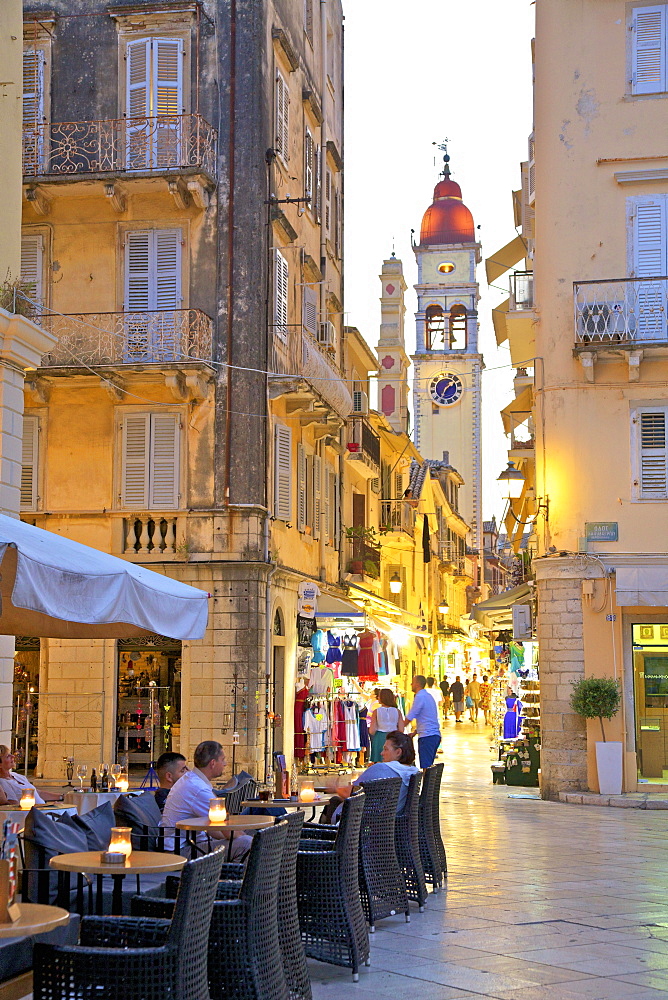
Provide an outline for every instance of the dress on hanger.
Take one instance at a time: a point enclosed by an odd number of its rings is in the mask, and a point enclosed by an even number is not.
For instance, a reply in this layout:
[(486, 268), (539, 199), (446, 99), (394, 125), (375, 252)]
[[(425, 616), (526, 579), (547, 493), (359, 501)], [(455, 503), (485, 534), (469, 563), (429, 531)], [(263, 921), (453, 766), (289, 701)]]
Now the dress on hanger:
[(358, 709), (356, 703), (351, 700), (343, 701), (346, 732), (346, 749), (349, 751), (359, 751), (361, 748)]
[(358, 676), (362, 679), (370, 681), (376, 681), (378, 677), (377, 670), (377, 660), (374, 656), (373, 648), (377, 633), (367, 630), (359, 636)]
[(304, 686), (297, 691), (295, 696), (294, 717), (294, 749), (295, 757), (302, 759), (305, 757), (306, 737), (304, 723), (304, 715), (305, 703), (309, 693), (308, 687)]
[(521, 703), (517, 697), (505, 697), (507, 711), (504, 716), (503, 731), (503, 739), (515, 739), (519, 734), (521, 730)]
[(318, 664), (325, 662), (327, 646), (327, 642), (325, 634), (321, 629), (317, 629), (311, 636), (311, 646), (313, 651), (312, 660), (313, 663)]
[(343, 654), (341, 670), (342, 675), (358, 677), (358, 642), (356, 633), (346, 634), (343, 637)]
[(329, 646), (326, 657), (326, 662), (329, 664), (341, 662), (342, 655), (341, 657), (340, 637), (329, 630), (327, 632), (327, 640)]

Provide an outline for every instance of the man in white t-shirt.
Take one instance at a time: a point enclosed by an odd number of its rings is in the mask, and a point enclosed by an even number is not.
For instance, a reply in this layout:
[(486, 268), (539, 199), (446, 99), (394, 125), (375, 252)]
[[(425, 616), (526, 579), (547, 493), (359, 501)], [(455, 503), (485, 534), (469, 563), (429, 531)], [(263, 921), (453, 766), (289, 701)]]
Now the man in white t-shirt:
[(443, 695), (438, 685), (436, 684), (434, 676), (427, 678), (426, 685), (426, 690), (435, 700), (437, 708), (440, 708), (443, 699)]

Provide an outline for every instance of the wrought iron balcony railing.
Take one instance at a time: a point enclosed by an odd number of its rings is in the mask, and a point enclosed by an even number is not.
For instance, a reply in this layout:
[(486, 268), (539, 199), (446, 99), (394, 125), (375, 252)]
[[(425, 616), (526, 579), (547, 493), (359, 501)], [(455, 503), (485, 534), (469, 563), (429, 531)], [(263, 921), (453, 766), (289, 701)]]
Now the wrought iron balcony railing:
[(177, 115), (82, 122), (47, 123), (33, 125), (23, 130), (23, 172), (26, 177), (57, 175), (71, 176), (94, 173), (126, 173), (171, 171), (192, 167), (203, 169), (212, 177), (216, 177), (216, 155), (217, 131), (198, 114)]
[(348, 572), (358, 575), (362, 575), (375, 579), (380, 578), (381, 551), (368, 545), (361, 539), (350, 539), (348, 545)]
[(516, 311), (531, 310), (534, 306), (534, 275), (532, 271), (516, 271), (510, 275), (510, 311)]
[(575, 345), (618, 344), (668, 344), (668, 276), (653, 277), (590, 281), (574, 283)]
[(276, 336), (276, 328), (270, 328), (272, 343), (270, 355), (271, 376), (302, 378), (309, 382), (322, 398), (342, 417), (348, 417), (352, 410), (352, 397), (345, 375), (329, 354), (322, 351), (316, 340), (301, 327), (281, 327), (282, 336)]
[(380, 454), (380, 439), (366, 419), (362, 417), (357, 417), (350, 422), (349, 429), (348, 451), (354, 455), (360, 455), (366, 463), (375, 467), (376, 476), (379, 472), (381, 459)]
[(178, 310), (137, 312), (117, 312), (43, 316), (41, 323), (58, 337), (58, 343), (42, 359), (42, 367), (77, 367), (126, 364), (167, 363), (186, 363), (199, 360), (211, 361), (213, 320), (198, 309)]
[(414, 534), (415, 522), (415, 510), (413, 504), (407, 500), (383, 500), (381, 503), (381, 526), (392, 531), (404, 532), (412, 538)]

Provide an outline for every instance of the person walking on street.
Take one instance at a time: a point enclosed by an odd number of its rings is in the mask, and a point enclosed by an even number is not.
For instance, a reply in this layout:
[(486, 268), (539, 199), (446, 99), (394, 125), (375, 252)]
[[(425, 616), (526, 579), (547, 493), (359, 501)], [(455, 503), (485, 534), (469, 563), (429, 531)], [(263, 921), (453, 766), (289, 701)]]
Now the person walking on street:
[(426, 690), (434, 699), (438, 708), (440, 708), (442, 700), (442, 692), (436, 684), (434, 676), (427, 678), (426, 686)]
[(484, 675), (482, 682), (480, 685), (480, 707), (483, 712), (485, 722), (487, 725), (491, 724), (490, 711), (491, 713), (491, 686), (489, 683), (488, 675)]
[(471, 717), (471, 721), (477, 722), (480, 703), (480, 685), (477, 679), (477, 674), (474, 673), (468, 687), (468, 691), (467, 693), (473, 703), (470, 710)]
[(450, 693), (450, 683), (446, 675), (440, 683), (440, 686), (443, 696), (442, 706), (444, 719), (447, 719), (451, 704)]
[(461, 723), (461, 716), (464, 710), (464, 686), (461, 682), (460, 676), (458, 674), (450, 687), (450, 696), (452, 700), (456, 723)]
[(406, 716), (405, 722), (414, 721), (418, 738), (418, 748), (420, 765), (423, 769), (432, 765), (441, 742), (441, 735), (439, 723), (438, 710), (435, 699), (426, 690), (427, 679), (422, 675), (416, 675), (412, 682), (412, 687), (415, 697), (410, 710)]

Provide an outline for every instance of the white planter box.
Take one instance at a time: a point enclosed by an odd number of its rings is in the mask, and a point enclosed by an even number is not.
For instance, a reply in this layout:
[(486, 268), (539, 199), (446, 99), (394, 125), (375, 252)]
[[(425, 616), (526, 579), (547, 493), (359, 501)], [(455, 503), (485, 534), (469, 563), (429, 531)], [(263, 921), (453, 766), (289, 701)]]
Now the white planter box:
[(600, 794), (609, 795), (619, 795), (622, 791), (622, 742), (596, 742), (596, 750), (597, 770)]

